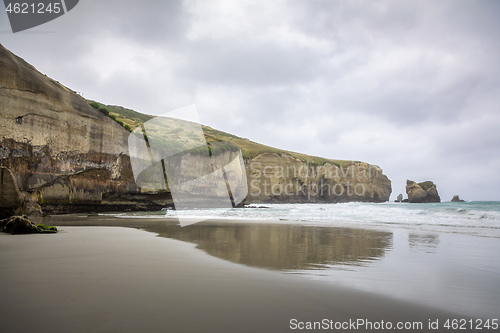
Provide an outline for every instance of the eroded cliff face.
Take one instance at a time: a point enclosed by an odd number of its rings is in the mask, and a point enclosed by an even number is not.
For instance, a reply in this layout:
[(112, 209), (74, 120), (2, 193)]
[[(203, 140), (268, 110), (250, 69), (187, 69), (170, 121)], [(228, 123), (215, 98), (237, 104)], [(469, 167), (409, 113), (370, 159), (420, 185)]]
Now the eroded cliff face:
[[(368, 202), (384, 202), (388, 200), (391, 193), (391, 183), (380, 167), (362, 162), (350, 162), (346, 161), (341, 164), (327, 163), (323, 165), (312, 165), (299, 159), (286, 154), (266, 153), (260, 154), (251, 159), (239, 160), (241, 155), (237, 152), (229, 151), (211, 157), (212, 165), (214, 170), (223, 169), (227, 185), (231, 190), (235, 203), (245, 199), (243, 203), (331, 203), (357, 201)], [(226, 183), (214, 181), (207, 182), (206, 178), (197, 178), (198, 166), (203, 165), (202, 156), (195, 154), (184, 154), (173, 164), (171, 159), (166, 161), (166, 168), (179, 175), (181, 174), (179, 188), (188, 193), (197, 195), (190, 198), (200, 201), (196, 204), (203, 207), (203, 201), (218, 197), (227, 192)], [(163, 187), (162, 183), (149, 184), (141, 182), (144, 190), (152, 190), (165, 188), (171, 192), (172, 187)], [(161, 168), (156, 168), (157, 172), (149, 179), (156, 180), (161, 179)]]
[(391, 183), (380, 167), (362, 162), (347, 162), (337, 165), (329, 163), (322, 165), (311, 165), (286, 154), (280, 155), (273, 153), (265, 153), (257, 156), (251, 160), (246, 161), (247, 176), (249, 185), (249, 194), (246, 202), (329, 202), (333, 203), (354, 201), (383, 202), (388, 200), (391, 193)]
[[(81, 96), (39, 72), (33, 67), (0, 45), (0, 165), (11, 170), (18, 186), (28, 200), (39, 203), (45, 212), (73, 212), (159, 209), (173, 203), (168, 186), (162, 191), (148, 193), (148, 188), (140, 188), (135, 181), (129, 156), (128, 141), (129, 132), (104, 114), (88, 105)], [(239, 163), (229, 163), (239, 156), (234, 152), (225, 152), (211, 157), (213, 167), (217, 169), (224, 165), (224, 177), (233, 196), (243, 196), (242, 182), (247, 182), (248, 195), (244, 202), (304, 202), (387, 201), (391, 192), (391, 183), (379, 167), (360, 162), (341, 164), (311, 165), (289, 155), (265, 153)], [(198, 191), (201, 199), (204, 195), (214, 195), (224, 189), (214, 185), (194, 181), (190, 183), (191, 191)], [(180, 166), (189, 175), (189, 166), (197, 165), (198, 156), (188, 154), (182, 158)]]
[[(4, 48), (0, 46), (0, 165), (9, 168), (15, 176), (19, 189), (28, 194), (29, 198), (38, 202), (44, 207), (66, 205), (86, 205), (101, 204), (104, 193), (116, 194), (136, 192), (139, 190), (133, 180), (127, 153), (127, 142), (128, 132), (111, 119), (92, 107), (79, 95), (39, 72), (33, 67)], [(81, 209), (88, 210), (89, 206)]]
[(8, 168), (0, 167), (0, 220), (5, 218), (16, 214), (23, 203), (23, 199), (21, 194), (18, 188), (14, 177), (12, 173)]

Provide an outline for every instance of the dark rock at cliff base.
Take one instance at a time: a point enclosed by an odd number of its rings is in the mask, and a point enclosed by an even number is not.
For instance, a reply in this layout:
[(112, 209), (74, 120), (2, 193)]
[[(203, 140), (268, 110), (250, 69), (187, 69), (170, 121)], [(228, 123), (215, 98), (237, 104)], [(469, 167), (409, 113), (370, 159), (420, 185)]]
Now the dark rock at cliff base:
[(34, 222), (39, 223), (42, 221), (43, 213), (41, 208), (39, 204), (33, 201), (28, 201), (23, 204), (23, 208), (25, 210), (23, 211), (30, 220)]
[(13, 234), (20, 234), (37, 233), (38, 229), (36, 225), (27, 218), (23, 216), (12, 216), (8, 218), (0, 221), (0, 231)]
[(411, 180), (407, 180), (406, 191), (408, 198), (409, 203), (422, 203), (441, 202), (436, 186), (432, 181), (428, 181), (417, 183)]
[(458, 195), (454, 195), (452, 199), (451, 198), (451, 202), (466, 202), (458, 197), (460, 196)]
[(17, 210), (21, 207), (22, 203), (23, 203), (22, 196), (17, 186), (16, 181), (12, 173), (9, 169), (4, 167), (0, 167), (0, 219), (9, 217), (16, 214)]
[(23, 216), (12, 216), (2, 220), (0, 220), (0, 232), (4, 232), (14, 234), (44, 233), (54, 233), (58, 230), (54, 227), (50, 227), (43, 225), (37, 225), (30, 221), (27, 217)]

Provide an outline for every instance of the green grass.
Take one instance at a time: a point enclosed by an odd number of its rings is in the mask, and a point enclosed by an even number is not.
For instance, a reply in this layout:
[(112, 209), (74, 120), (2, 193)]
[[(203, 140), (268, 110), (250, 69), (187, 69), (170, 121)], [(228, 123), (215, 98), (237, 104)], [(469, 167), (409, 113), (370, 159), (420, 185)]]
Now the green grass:
[(330, 159), (294, 152), (283, 150), (258, 143), (231, 134), (216, 130), (210, 127), (202, 125), (205, 136), (207, 142), (229, 142), (235, 144), (241, 148), (242, 154), (245, 159), (252, 159), (258, 155), (265, 153), (273, 153), (280, 156), (284, 155), (288, 155), (311, 165), (323, 165), (327, 163), (331, 163), (338, 166), (347, 166), (352, 164), (352, 161)]
[[(345, 167), (351, 165), (353, 161), (330, 159), (289, 151), (283, 150), (258, 143), (237, 136), (232, 134), (217, 130), (207, 126), (202, 125), (203, 132), (207, 143), (216, 142), (228, 142), (238, 146), (241, 150), (244, 159), (252, 159), (261, 154), (268, 153), (273, 153), (280, 156), (287, 155), (309, 164), (319, 166), (331, 163), (339, 167), (343, 166)], [(120, 124), (126, 129), (131, 132), (137, 127), (142, 125), (145, 122), (154, 118), (155, 116), (145, 114), (119, 106), (106, 105), (90, 100), (86, 100), (90, 105), (106, 114)], [(196, 139), (191, 133), (182, 133), (182, 129), (176, 129), (171, 132), (176, 132), (176, 137), (181, 144), (186, 144)], [(222, 151), (229, 150), (234, 150), (228, 146), (215, 145), (217, 146), (210, 148), (211, 152), (216, 154)]]
[(431, 186), (435, 184), (431, 181), (427, 181), (423, 182), (417, 184), (423, 189), (426, 190), (431, 187)]
[(150, 115), (140, 113), (120, 106), (115, 106), (102, 104), (92, 100), (87, 100), (88, 104), (99, 110), (109, 117), (114, 120), (123, 127), (130, 132), (143, 123), (155, 117)]
[(47, 226), (44, 224), (38, 224), (37, 227), (40, 232), (45, 233), (55, 233), (57, 232), (57, 228), (54, 226)]

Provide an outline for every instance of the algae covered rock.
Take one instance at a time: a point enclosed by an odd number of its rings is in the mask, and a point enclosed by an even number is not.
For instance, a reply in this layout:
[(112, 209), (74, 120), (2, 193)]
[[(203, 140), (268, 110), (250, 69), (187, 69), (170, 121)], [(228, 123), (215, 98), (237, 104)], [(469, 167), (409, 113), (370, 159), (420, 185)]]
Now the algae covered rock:
[(54, 226), (47, 226), (44, 224), (38, 224), (37, 226), (39, 234), (40, 233), (55, 233), (57, 232), (57, 228)]
[(12, 216), (2, 220), (0, 220), (0, 231), (13, 234), (18, 234), (41, 233), (56, 233), (58, 228), (44, 225), (43, 224), (37, 225), (29, 220), (26, 216)]

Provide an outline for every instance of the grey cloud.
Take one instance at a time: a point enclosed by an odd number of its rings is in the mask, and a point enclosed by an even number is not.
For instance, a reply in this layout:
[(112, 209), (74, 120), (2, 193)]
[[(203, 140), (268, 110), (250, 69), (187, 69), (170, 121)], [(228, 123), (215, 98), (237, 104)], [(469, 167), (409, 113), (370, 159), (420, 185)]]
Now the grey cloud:
[(225, 85), (253, 86), (257, 87), (281, 85), (288, 85), (300, 82), (306, 82), (313, 79), (321, 73), (321, 59), (311, 50), (298, 47), (280, 45), (279, 41), (260, 41), (247, 37), (220, 40), (206, 39), (194, 42), (183, 54), (187, 59), (184, 65), (176, 71), (176, 75), (198, 82)]
[(104, 31), (121, 37), (140, 41), (145, 47), (153, 45), (156, 43), (161, 43), (165, 46), (176, 42), (180, 38), (185, 35), (186, 23), (186, 15), (183, 2), (178, 0), (168, 1), (143, 0), (139, 2), (128, 0), (122, 1), (94, 1), (87, 8), (91, 10), (88, 14), (94, 18), (94, 23)]
[[(490, 35), (498, 23), (491, 12), (499, 12), (496, 5), (483, 6), (466, 2), (444, 2), (384, 1), (380, 2), (348, 1), (299, 2), (305, 13), (299, 21), (306, 31), (333, 41), (343, 52), (343, 57), (349, 59), (341, 64), (349, 66), (348, 70), (337, 69), (324, 83), (332, 88), (331, 103), (346, 112), (376, 113), (400, 125), (411, 125), (416, 122), (435, 121), (446, 122), (463, 112), (463, 108), (474, 96), (476, 88), (497, 78), (498, 43), (492, 43), (492, 39), (483, 37)], [(394, 51), (406, 47), (413, 49), (417, 52), (415, 61), (398, 69), (397, 64), (385, 71), (375, 71), (373, 67), (380, 59), (374, 59), (375, 52), (391, 55)], [(456, 57), (456, 63), (447, 68), (444, 60), (440, 56)], [(362, 75), (353, 78), (355, 71), (363, 71)], [(429, 58), (429, 52), (434, 52), (438, 58)]]

